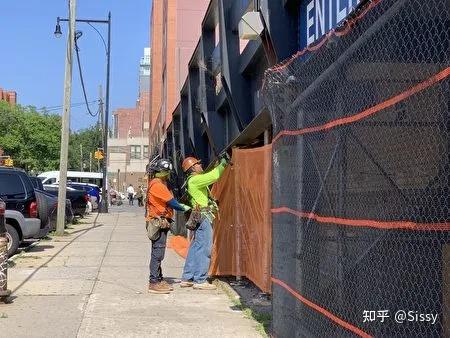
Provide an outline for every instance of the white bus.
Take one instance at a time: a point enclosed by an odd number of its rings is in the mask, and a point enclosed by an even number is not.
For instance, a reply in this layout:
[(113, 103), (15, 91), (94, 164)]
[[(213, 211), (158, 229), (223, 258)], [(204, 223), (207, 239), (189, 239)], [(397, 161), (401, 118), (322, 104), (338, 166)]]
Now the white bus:
[[(103, 181), (103, 173), (86, 172), (68, 171), (67, 174), (67, 180), (76, 183), (85, 183), (94, 184), (101, 188)], [(51, 171), (42, 173), (37, 177), (42, 181), (43, 184), (55, 184), (59, 183), (59, 171)]]

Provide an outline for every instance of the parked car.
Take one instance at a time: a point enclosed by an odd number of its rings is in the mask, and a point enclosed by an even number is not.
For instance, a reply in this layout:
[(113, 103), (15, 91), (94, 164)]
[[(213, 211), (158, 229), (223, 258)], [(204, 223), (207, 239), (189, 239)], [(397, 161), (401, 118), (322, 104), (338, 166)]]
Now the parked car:
[(76, 183), (70, 182), (66, 185), (68, 186), (75, 189), (80, 190), (87, 192), (90, 198), (90, 200), (92, 204), (92, 208), (93, 210), (98, 209), (98, 206), (100, 202), (101, 197), (100, 188), (97, 186), (93, 184), (81, 183)]
[(35, 189), (44, 190), (43, 184), (41, 180), (37, 177), (33, 176), (29, 176), (31, 182), (34, 188)]
[[(34, 177), (30, 176), (30, 179), (35, 189), (35, 192), (39, 202), (39, 197), (41, 195), (44, 200), (40, 202), (45, 204), (48, 212), (51, 230), (56, 229), (57, 211), (58, 198), (53, 194), (47, 191), (45, 191), (42, 182), (38, 177)], [(72, 204), (70, 199), (66, 199), (66, 207), (65, 212), (66, 218), (65, 223), (68, 224), (72, 223), (74, 218), (74, 214), (72, 208)]]
[(46, 236), (50, 229), (49, 222), (44, 220), (48, 219), (48, 212), (44, 205), (38, 203), (34, 188), (28, 175), (22, 170), (14, 168), (0, 167), (0, 197), (6, 204), (5, 220), (8, 240), (8, 255), (10, 256), (15, 253), (20, 244), (24, 239), (33, 238), (41, 238)]
[[(50, 222), (50, 229), (55, 231), (56, 227), (57, 219), (58, 201), (58, 197), (54, 195), (47, 191), (43, 190), (35, 189), (36, 197), (37, 195), (38, 203), (44, 204), (47, 209), (48, 217), (47, 221)], [(65, 216), (65, 225), (72, 223), (74, 219), (74, 214), (72, 208), (72, 204), (70, 199), (66, 199)]]
[[(89, 200), (88, 194), (84, 191), (74, 189), (70, 187), (66, 187), (66, 197), (71, 201), (72, 205), (72, 209), (75, 216), (84, 216), (86, 212), (87, 203)], [(44, 189), (48, 192), (55, 196), (58, 196), (58, 192), (59, 186), (57, 185), (44, 185)]]

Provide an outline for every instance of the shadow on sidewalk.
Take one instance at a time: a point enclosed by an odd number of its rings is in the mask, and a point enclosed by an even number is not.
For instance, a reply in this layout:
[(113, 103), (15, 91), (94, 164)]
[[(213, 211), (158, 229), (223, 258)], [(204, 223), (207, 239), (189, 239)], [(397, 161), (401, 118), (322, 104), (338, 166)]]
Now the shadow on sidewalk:
[(52, 245), (35, 245), (31, 250), (27, 251), (24, 250), (23, 252), (42, 252), (46, 250), (54, 248), (54, 246)]
[[(92, 227), (77, 231), (79, 232), (83, 231), (83, 233), (81, 233), (77, 236), (68, 242), (57, 252), (49, 259), (38, 267), (20, 284), (13, 290), (12, 291), (11, 295), (8, 299), (8, 302), (12, 302), (18, 296), (14, 296), (14, 292), (15, 293), (27, 283), (38, 271), (44, 267), (58, 256), (65, 248), (71, 244), (76, 240), (91, 230), (100, 226), (102, 225), (97, 225), (97, 220), (99, 216), (99, 214), (98, 213), (94, 220), (93, 225)], [(39, 251), (37, 250), (39, 246), (33, 247), (33, 251)], [(47, 247), (51, 247), (48, 245), (43, 245)]]
[[(86, 232), (93, 229), (94, 227), (91, 227), (91, 228), (75, 230), (75, 231), (69, 233), (70, 235), (75, 234), (82, 232)], [(97, 226), (96, 224), (95, 228), (99, 228), (105, 226), (104, 224), (98, 224)], [(96, 217), (97, 219), (98, 215), (98, 213)], [(95, 220), (94, 223), (95, 225)]]

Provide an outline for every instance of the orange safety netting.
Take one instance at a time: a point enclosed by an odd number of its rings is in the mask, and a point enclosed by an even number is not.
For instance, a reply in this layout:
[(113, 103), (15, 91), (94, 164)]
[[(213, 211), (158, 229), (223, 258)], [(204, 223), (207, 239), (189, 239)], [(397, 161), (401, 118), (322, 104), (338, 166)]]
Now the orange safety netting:
[(233, 149), (233, 165), (228, 167), (219, 181), (212, 190), (212, 195), (219, 200), (220, 215), (214, 222), (214, 240), (210, 271), (210, 275), (230, 275), (246, 277), (256, 284), (263, 292), (271, 292), (271, 245), (272, 241), (270, 208), (271, 204), (271, 177), (272, 145), (251, 149)]

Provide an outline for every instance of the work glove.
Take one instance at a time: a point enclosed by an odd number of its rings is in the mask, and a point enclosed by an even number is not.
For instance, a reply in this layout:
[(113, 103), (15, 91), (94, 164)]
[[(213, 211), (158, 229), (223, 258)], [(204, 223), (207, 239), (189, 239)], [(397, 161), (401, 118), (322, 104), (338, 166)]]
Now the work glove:
[(231, 163), (231, 159), (228, 153), (225, 151), (222, 155), (221, 153), (220, 160), (220, 164), (221, 164), (225, 166)]
[(187, 205), (180, 203), (180, 205), (184, 208), (184, 212), (186, 212), (192, 209), (191, 208), (191, 207)]

